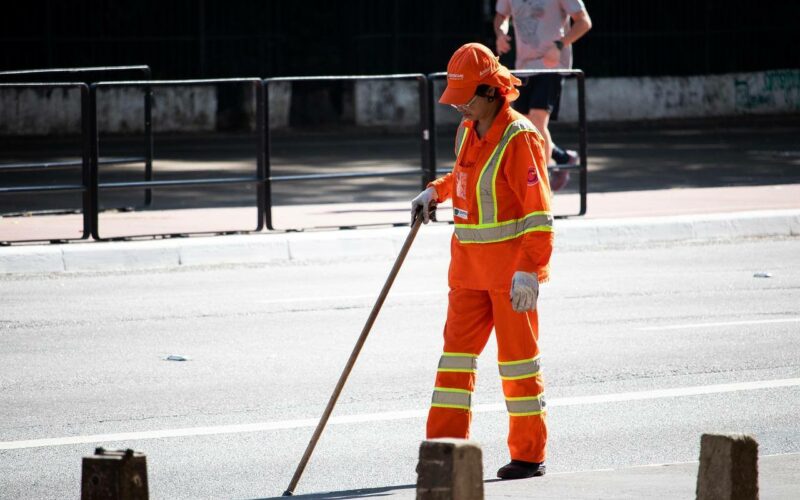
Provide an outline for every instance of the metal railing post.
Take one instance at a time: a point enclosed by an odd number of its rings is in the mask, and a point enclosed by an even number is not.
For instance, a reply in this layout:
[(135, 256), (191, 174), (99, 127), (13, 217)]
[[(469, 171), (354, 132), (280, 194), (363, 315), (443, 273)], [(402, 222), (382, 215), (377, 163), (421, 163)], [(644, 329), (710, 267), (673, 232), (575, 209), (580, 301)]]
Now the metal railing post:
[(91, 100), (92, 100), (90, 88), (87, 84), (82, 84), (80, 88), (81, 92), (81, 123), (82, 157), (81, 179), (84, 189), (82, 193), (83, 228), (82, 239), (86, 239), (92, 234), (93, 212), (91, 171), (92, 159), (92, 149), (93, 145), (92, 136), (94, 115), (92, 111)]
[(579, 72), (577, 75), (579, 134), (579, 146), (580, 168), (579, 182), (580, 202), (580, 209), (578, 215), (581, 216), (586, 214), (587, 210), (588, 176), (588, 146), (585, 101), (585, 76), (583, 72)]
[(90, 157), (89, 182), (90, 202), (91, 234), (94, 239), (99, 239), (98, 231), (99, 215), (99, 194), (98, 179), (99, 147), (96, 105), (97, 97), (97, 82), (90, 85), (90, 97), (89, 101), (90, 119)]
[(271, 149), (270, 124), (269, 120), (270, 116), (269, 99), (269, 81), (265, 79), (261, 81), (264, 95), (263, 99), (264, 113), (264, 128), (262, 136), (263, 144), (264, 166), (263, 179), (264, 211), (265, 225), (268, 230), (273, 230), (272, 215), (272, 198), (271, 165)]
[[(153, 93), (151, 85), (146, 85), (144, 99), (144, 122), (145, 144), (145, 165), (144, 180), (149, 182), (153, 180), (153, 168), (154, 146), (154, 140), (152, 126), (152, 111)], [(152, 205), (152, 189), (145, 189), (145, 198), (144, 203), (146, 207)], [(148, 66), (144, 71), (145, 75), (145, 80), (151, 80), (151, 71)]]
[(427, 184), (433, 180), (432, 174), (435, 178), (435, 170), (431, 171), (431, 162), (433, 157), (431, 149), (435, 135), (430, 127), (432, 122), (430, 114), (432, 110), (429, 104), (429, 89), (428, 80), (423, 74), (418, 79), (418, 91), (420, 102), (420, 119), (419, 130), (421, 137), (421, 165), (422, 169), (421, 182), (421, 189), (424, 189)]
[(258, 221), (256, 231), (260, 231), (263, 229), (265, 220), (265, 206), (267, 198), (266, 194), (265, 173), (265, 165), (267, 156), (268, 142), (267, 133), (268, 123), (266, 123), (267, 109), (267, 105), (265, 101), (265, 83), (262, 79), (255, 84), (256, 104), (256, 130), (258, 146), (257, 157), (257, 167), (256, 176), (258, 179), (256, 186), (257, 210)]

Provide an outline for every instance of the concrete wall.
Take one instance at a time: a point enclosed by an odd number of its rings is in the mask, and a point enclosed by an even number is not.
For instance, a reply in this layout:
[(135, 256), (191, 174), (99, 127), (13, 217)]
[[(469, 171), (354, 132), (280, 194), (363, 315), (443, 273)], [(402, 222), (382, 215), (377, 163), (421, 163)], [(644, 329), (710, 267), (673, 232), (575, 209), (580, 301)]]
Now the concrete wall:
[[(67, 135), (80, 133), (81, 102), (79, 89), (0, 89), (0, 135), (18, 136)], [(219, 105), (216, 86), (212, 85), (193, 85), (170, 87), (153, 87), (152, 123), (155, 132), (210, 132), (218, 129)], [(98, 90), (97, 100), (98, 128), (103, 133), (141, 133), (144, 129), (144, 95), (141, 88), (127, 87), (109, 87)], [(270, 124), (271, 128), (286, 127), (289, 122), (289, 109), (291, 98), (291, 84), (279, 82), (271, 85), (269, 94)], [(241, 112), (246, 113), (250, 130), (255, 130), (255, 99), (252, 86), (248, 86), (244, 94)]]
[(416, 80), (357, 80), (355, 84), (355, 122), (357, 126), (383, 126), (408, 128), (418, 126), (420, 118), (420, 106), (419, 85)]
[[(744, 115), (794, 113), (800, 112), (800, 69), (684, 77), (634, 78), (586, 78), (586, 108), (588, 121), (626, 121), (702, 117), (718, 117)], [(577, 122), (577, 86), (574, 80), (567, 80), (561, 102), (562, 107), (559, 122)]]
[[(80, 92), (76, 89), (5, 89), (0, 92), (0, 135), (21, 136), (63, 135), (80, 133), (81, 115)], [(217, 97), (213, 85), (178, 87), (154, 87), (152, 114), (153, 129), (157, 132), (185, 132), (212, 131), (216, 129)], [(101, 133), (121, 133), (142, 132), (144, 128), (144, 96), (142, 89), (129, 87), (111, 87), (98, 90), (97, 98), (98, 128)]]
[(291, 104), (292, 87), (290, 82), (273, 82), (268, 85), (269, 126), (271, 129), (278, 128), (287, 127), (289, 123), (289, 116)]
[[(587, 78), (587, 116), (589, 121), (626, 121), (702, 117), (718, 117), (755, 114), (800, 113), (800, 69), (684, 77), (632, 78)], [(77, 133), (79, 129), (80, 105), (78, 91), (63, 89), (0, 90), (0, 135), (40, 135)], [(344, 103), (346, 116), (353, 116), (356, 126), (414, 128), (419, 120), (418, 83), (414, 80), (355, 81), (353, 101)], [(216, 91), (212, 84), (181, 87), (156, 87), (153, 111), (154, 129), (158, 132), (213, 131), (217, 129), (218, 103)], [(140, 132), (143, 128), (143, 98), (141, 90), (130, 88), (110, 88), (102, 91), (98, 98), (99, 125), (102, 131), (115, 133)], [(274, 82), (269, 87), (270, 128), (286, 128), (290, 122), (292, 88), (289, 82)], [(560, 122), (577, 122), (577, 87), (574, 80), (565, 80)], [(437, 123), (457, 123), (460, 116), (448, 107), (436, 104), (435, 113)], [(255, 124), (252, 89), (245, 94), (243, 106), (248, 114), (251, 130)], [(435, 100), (442, 93), (445, 82), (440, 80), (434, 84)]]
[[(189, 132), (212, 131), (216, 129), (217, 106), (217, 97), (215, 88), (209, 84), (183, 87), (153, 87), (152, 123), (154, 132)], [(144, 94), (141, 88), (121, 87), (113, 87), (102, 89), (98, 87), (97, 101), (98, 131), (118, 133), (142, 132), (144, 128)]]
[(80, 133), (80, 117), (81, 113), (80, 92), (77, 88), (47, 89), (0, 89), (0, 135), (17, 136), (40, 135), (75, 134)]
[[(684, 77), (632, 78), (586, 78), (586, 109), (588, 121), (629, 121), (767, 114), (800, 113), (800, 69)], [(577, 102), (577, 83), (575, 79), (565, 79), (559, 121), (572, 124), (578, 121)], [(457, 123), (459, 115), (438, 104), (436, 110), (437, 123)], [(440, 96), (444, 89), (444, 80), (435, 82), (435, 97)]]

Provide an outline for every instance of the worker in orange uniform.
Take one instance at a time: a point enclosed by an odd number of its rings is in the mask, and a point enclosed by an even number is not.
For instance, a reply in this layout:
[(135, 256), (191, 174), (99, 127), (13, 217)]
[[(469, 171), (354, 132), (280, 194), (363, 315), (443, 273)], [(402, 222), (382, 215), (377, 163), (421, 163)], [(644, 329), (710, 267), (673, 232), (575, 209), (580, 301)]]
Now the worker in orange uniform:
[(412, 202), (412, 214), (420, 214), (426, 224), (435, 205), (452, 197), (455, 228), (451, 243), (451, 261), (449, 271), (449, 301), (444, 336), (444, 349), (438, 367), (432, 401), (427, 422), (427, 438), (468, 438), (471, 418), (471, 395), (475, 386), (477, 361), (494, 327), (498, 346), (498, 364), (509, 417), (508, 443), (511, 462), (499, 469), (497, 475), (504, 480), (544, 475), (546, 439), (545, 406), (538, 342), (538, 319), (536, 307), (540, 282), (547, 281), (553, 241), (550, 201), (551, 197), (542, 136), (526, 117), (511, 108), (510, 103), (520, 95), (516, 87), (521, 84), (487, 47), (477, 43), (469, 43), (459, 48), (450, 59), (447, 69), (447, 87), (438, 102), (451, 105), (463, 115), (456, 137), (456, 161), (453, 171), (429, 184)]

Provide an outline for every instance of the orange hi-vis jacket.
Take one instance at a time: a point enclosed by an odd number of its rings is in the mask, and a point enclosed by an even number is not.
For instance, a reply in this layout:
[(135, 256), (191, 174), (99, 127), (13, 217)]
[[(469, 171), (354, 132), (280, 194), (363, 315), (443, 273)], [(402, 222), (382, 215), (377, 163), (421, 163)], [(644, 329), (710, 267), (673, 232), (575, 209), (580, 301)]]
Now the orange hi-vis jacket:
[(527, 118), (514, 110), (505, 102), (484, 137), (478, 138), (471, 120), (463, 120), (456, 135), (456, 161), (453, 171), (429, 184), (436, 188), (439, 203), (452, 197), (455, 229), (451, 244), (450, 287), (483, 290), (509, 290), (514, 271), (537, 273), (540, 283), (549, 279), (549, 262), (553, 247), (552, 216), (550, 206), (551, 194), (544, 156), (543, 138)]

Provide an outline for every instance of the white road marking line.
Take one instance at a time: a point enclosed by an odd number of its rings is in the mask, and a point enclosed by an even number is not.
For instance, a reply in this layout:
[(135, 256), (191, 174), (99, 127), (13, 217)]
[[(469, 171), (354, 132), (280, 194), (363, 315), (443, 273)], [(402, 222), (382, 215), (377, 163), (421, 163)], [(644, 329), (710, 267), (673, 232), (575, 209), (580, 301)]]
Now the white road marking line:
[[(199, 427), (133, 432), (76, 436), (0, 442), (0, 450), (9, 450), (119, 441), (129, 441), (151, 439), (229, 434), (316, 427), (318, 418), (304, 419), (203, 427)], [(591, 405), (605, 403), (715, 394), (730, 392), (800, 386), (800, 378), (783, 379), (710, 385), (588, 396), (558, 398), (547, 402), (549, 407)], [(428, 408), (411, 410), (350, 415), (333, 417), (329, 420), (329, 424), (345, 424), (400, 420), (426, 417)], [(473, 406), (473, 412), (480, 413), (505, 411), (505, 404), (486, 404)]]
[[(642, 391), (589, 396), (566, 397), (547, 402), (547, 407), (562, 406), (574, 406), (618, 402), (634, 401), (665, 398), (714, 394), (741, 391), (800, 386), (800, 377), (790, 379), (784, 379), (723, 384)], [(496, 411), (505, 410), (505, 404), (495, 404), (491, 405), (477, 405), (472, 411)]]
[(760, 324), (783, 323), (800, 322), (800, 318), (784, 318), (780, 319), (773, 319), (751, 320), (723, 322), (707, 323), (702, 323), (675, 325), (669, 325), (649, 327), (644, 327), (638, 328), (638, 330), (645, 331), (670, 330), (726, 326), (751, 325)]

